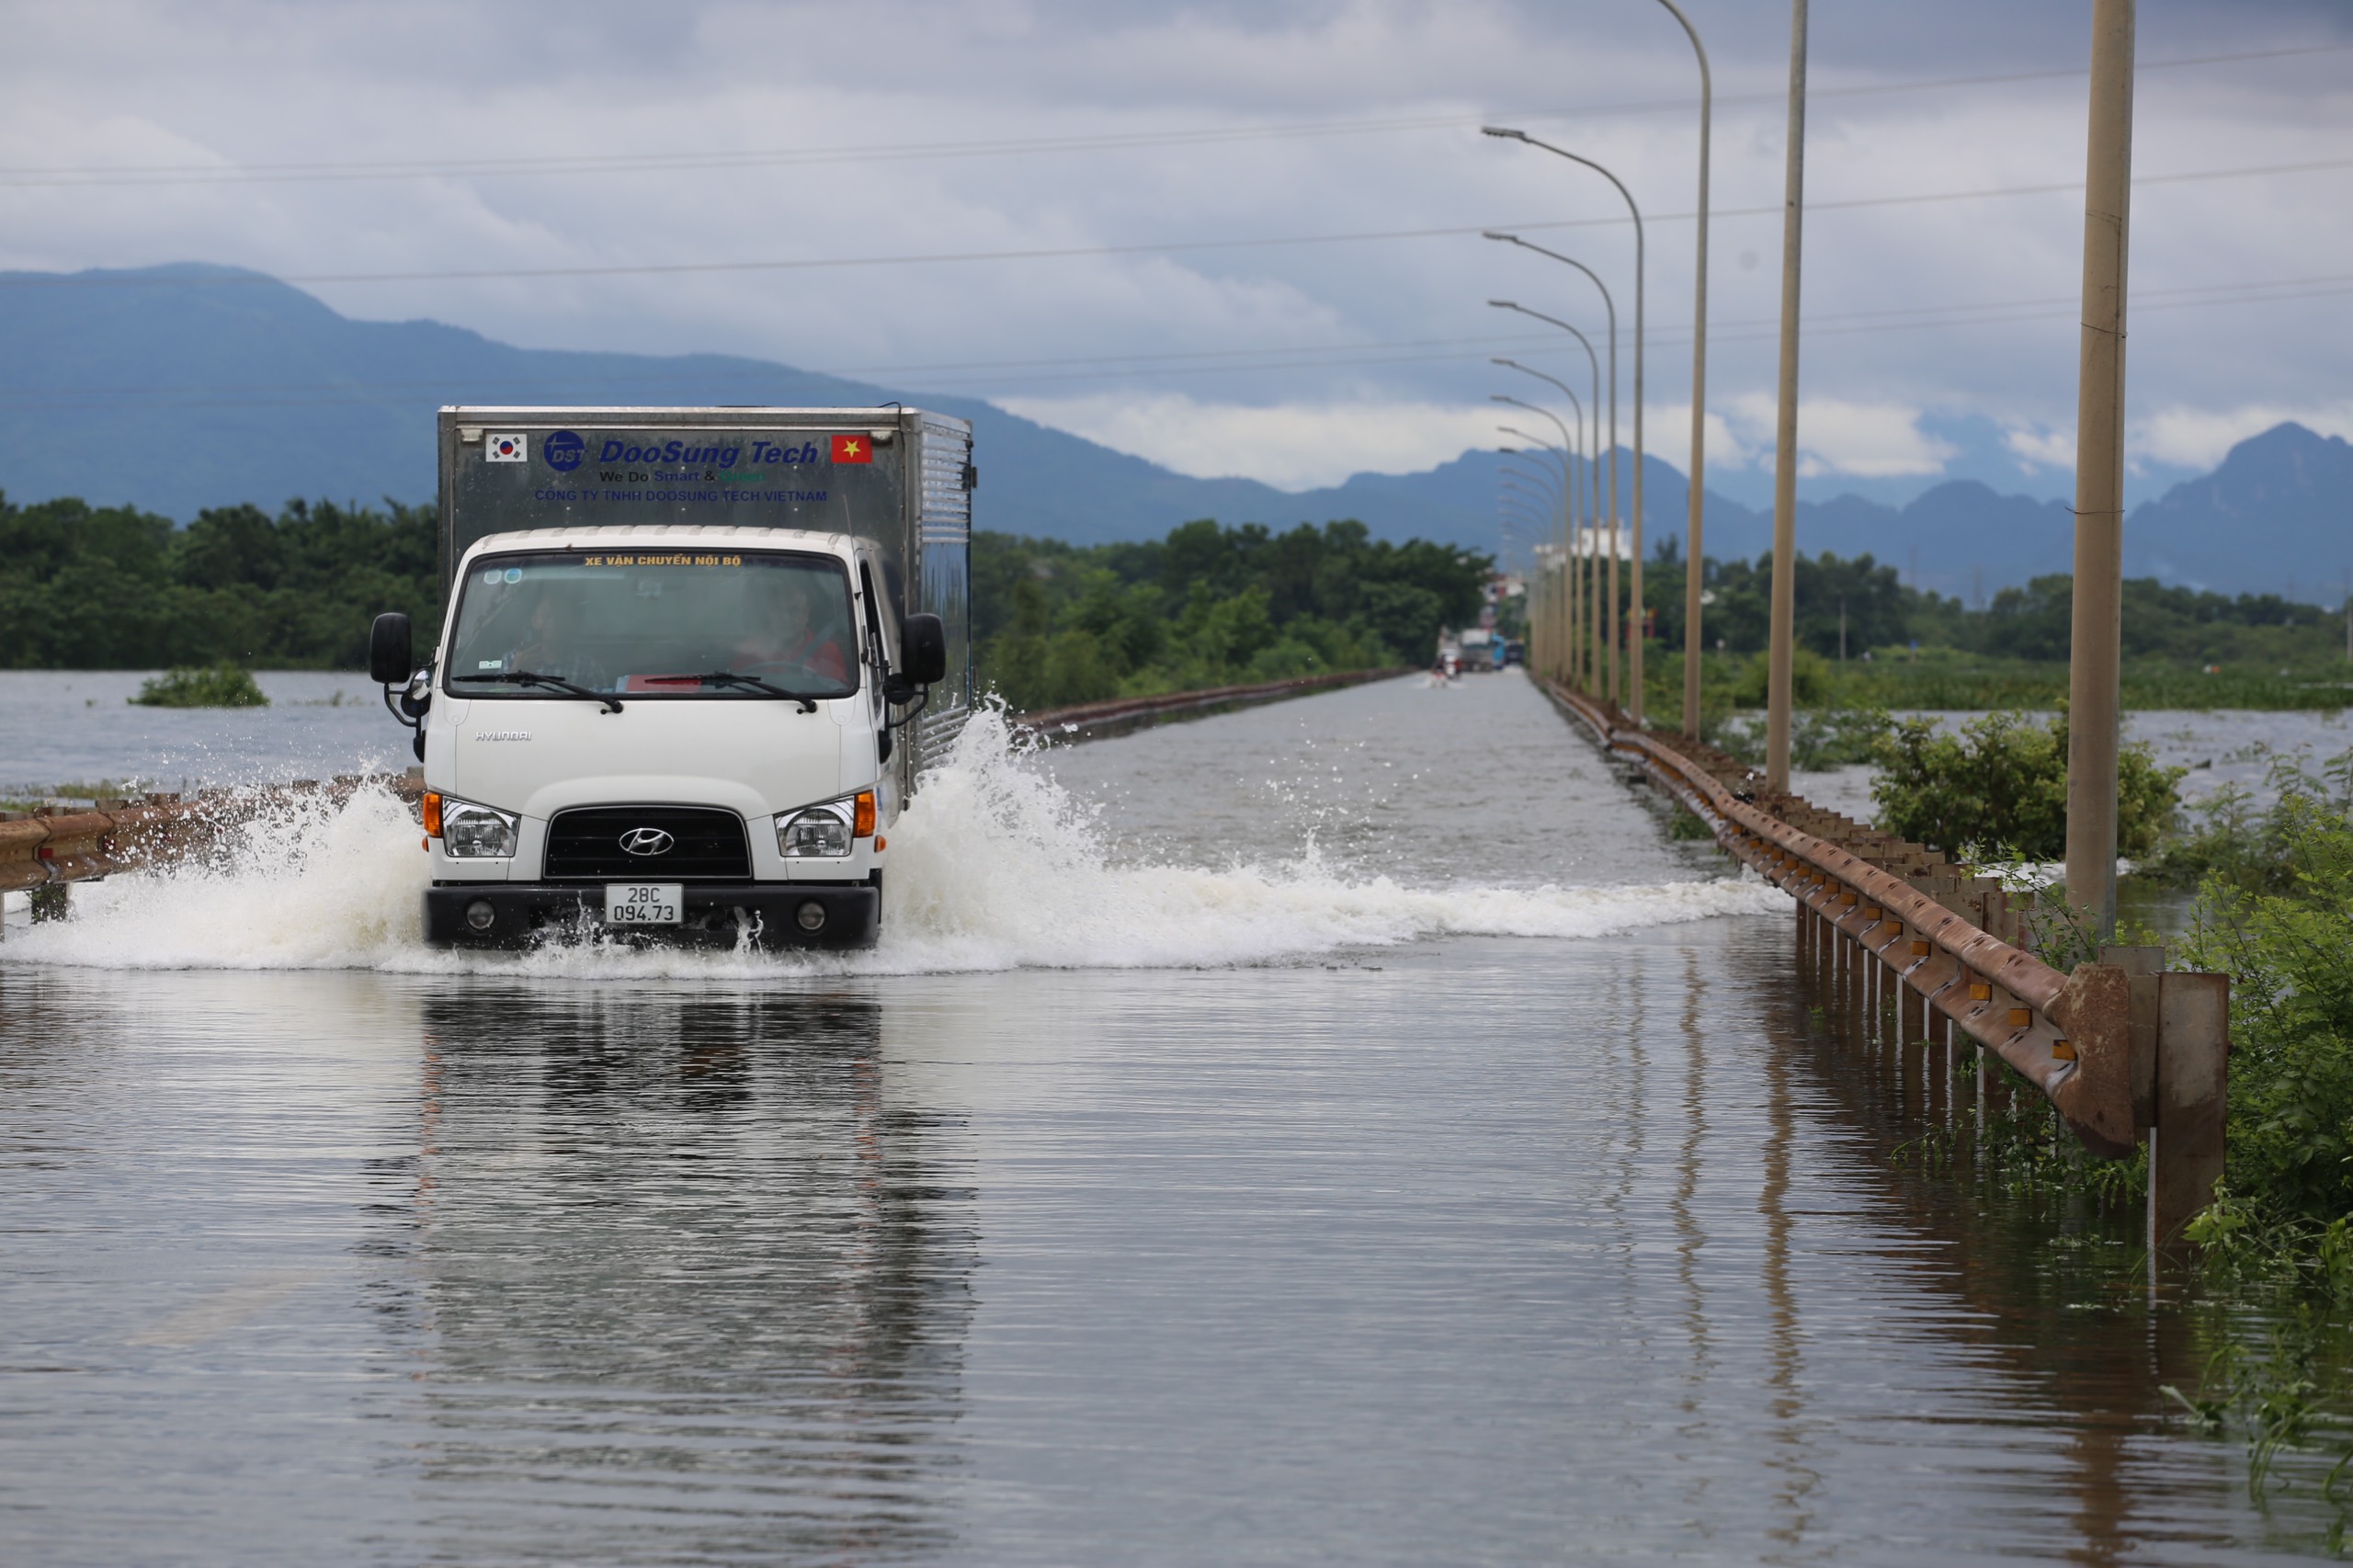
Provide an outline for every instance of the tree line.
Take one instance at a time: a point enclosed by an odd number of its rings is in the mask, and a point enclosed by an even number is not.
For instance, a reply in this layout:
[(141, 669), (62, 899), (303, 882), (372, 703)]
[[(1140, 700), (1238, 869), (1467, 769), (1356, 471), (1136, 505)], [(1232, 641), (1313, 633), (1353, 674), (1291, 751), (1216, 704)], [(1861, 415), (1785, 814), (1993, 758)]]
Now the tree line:
[[(1795, 642), (1828, 659), (1919, 647), (2029, 661), (2064, 662), (2070, 648), (2072, 579), (2067, 574), (2045, 575), (1996, 592), (1982, 608), (1904, 584), (1897, 569), (1867, 554), (1848, 559), (1825, 552), (1794, 561)], [(2313, 663), (2342, 654), (2346, 644), (2343, 613), (2268, 594), (2228, 596), (2141, 578), (2123, 583), (2122, 638), (2124, 656), (2189, 664)], [(1773, 564), (1769, 553), (1754, 561), (1708, 559), (1703, 569), (1703, 634), (1711, 650), (1751, 654), (1767, 647)], [(1653, 634), (1668, 649), (1683, 647), (1686, 571), (1671, 540), (1646, 565), (1644, 593), (1653, 608)]]
[[(1274, 530), (1199, 519), (1156, 540), (1091, 546), (982, 531), (973, 541), (975, 636), (984, 674), (1018, 705), (1047, 706), (1131, 693), (1427, 660), (1440, 629), (1475, 620), (1493, 563), (1485, 555), (1425, 540), (1377, 541), (1355, 520)], [(72, 498), (18, 506), (0, 495), (0, 667), (143, 668), (229, 663), (248, 666), (355, 668), (364, 664), (368, 623), (381, 609), (403, 609), (423, 626), (440, 618), (436, 515), (432, 506), (290, 501), (273, 516), (252, 505), (206, 510), (186, 528), (133, 507), (97, 507)], [(1797, 641), (1826, 659), (1922, 647), (2016, 661), (2063, 662), (2068, 653), (2071, 579), (2054, 574), (1999, 591), (1981, 608), (1904, 584), (1894, 566), (1823, 552), (1796, 562)], [(2343, 616), (2272, 595), (2226, 596), (2135, 578), (2123, 585), (2125, 656), (2184, 666), (2313, 665), (2343, 657)], [(1737, 655), (1765, 648), (1772, 574), (1770, 557), (1705, 562), (1708, 642)], [(1670, 540), (1646, 566), (1651, 636), (1668, 653), (1681, 648), (1684, 566)]]
[(1324, 672), (1430, 662), (1441, 630), (1475, 622), (1495, 567), (1489, 556), (1425, 540), (1374, 541), (1362, 523), (1345, 519), (1277, 533), (1257, 523), (1231, 527), (1206, 518), (1179, 526), (1162, 540), (1084, 546), (983, 531), (974, 538), (974, 614), (983, 675), (1017, 708), (1045, 708), (1128, 695), (1200, 688)]
[[(973, 540), (975, 635), (983, 677), (1021, 708), (1384, 665), (1427, 663), (1441, 629), (1475, 620), (1493, 566), (1488, 557), (1426, 541), (1375, 541), (1353, 520), (1274, 532), (1204, 520), (1183, 525), (1160, 540), (1088, 547), (982, 531)], [(19, 506), (0, 496), (0, 667), (148, 668), (232, 664), (248, 667), (361, 668), (369, 622), (381, 610), (404, 610), (420, 628), (439, 623), (436, 509), (387, 501), (380, 507), (292, 500), (273, 516), (251, 505), (203, 511), (185, 529), (154, 514), (65, 499)]]
[(381, 509), (324, 502), (290, 501), (274, 517), (251, 505), (207, 510), (183, 529), (165, 517), (128, 507), (94, 507), (72, 498), (18, 507), (0, 496), (0, 667), (148, 668), (232, 664), (251, 667), (351, 668), (364, 667), (369, 622), (381, 610), (405, 610), (422, 625), (438, 624), (440, 608), (435, 509), (387, 502)]

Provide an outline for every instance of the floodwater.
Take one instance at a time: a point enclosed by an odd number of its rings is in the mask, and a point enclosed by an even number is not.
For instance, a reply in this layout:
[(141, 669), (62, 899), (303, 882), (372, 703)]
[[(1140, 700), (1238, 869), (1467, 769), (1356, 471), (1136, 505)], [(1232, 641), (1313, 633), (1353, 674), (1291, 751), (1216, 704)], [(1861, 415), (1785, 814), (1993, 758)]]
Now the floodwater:
[[(2123, 714), (2122, 737), (2127, 744), (2146, 744), (2158, 765), (2186, 769), (2178, 787), (2184, 804), (2193, 807), (2225, 788), (2242, 791), (2260, 806), (2273, 802), (2272, 768), (2283, 762), (2314, 769), (2353, 749), (2353, 710), (2262, 711), (2220, 710), (2131, 711)], [(1873, 816), (1870, 785), (1875, 770), (1866, 764), (1792, 775), (1793, 789), (1815, 804), (1867, 822)], [(1974, 712), (1919, 713), (1947, 729), (1957, 729), (1983, 716)]]
[(78, 891), (73, 921), (8, 928), (0, 949), (0, 1558), (11, 1563), (1266, 1562), (2261, 1561), (2318, 1547), (2331, 1514), (2303, 1492), (2251, 1504), (2238, 1449), (2168, 1423), (2158, 1383), (2196, 1384), (2197, 1322), (2147, 1295), (2096, 1217), (2029, 1211), (1907, 1156), (1919, 1084), (1836, 1040), (1789, 977), (1786, 901), (1688, 846), (1513, 672), (1438, 690), (1399, 680), (1017, 760), (991, 746), (987, 724), (900, 824), (883, 946), (841, 961), (580, 949), (460, 961), (414, 945), (415, 830), (384, 801), (257, 825), (243, 862)]
[(268, 782), (403, 768), (414, 762), (407, 733), (390, 721), (379, 688), (362, 675), (346, 672), (256, 672), (254, 679), (271, 703), (264, 708), (218, 710), (148, 708), (131, 701), (154, 672), (0, 670), (0, 798), (22, 798), (65, 786), (133, 783), (162, 790)]

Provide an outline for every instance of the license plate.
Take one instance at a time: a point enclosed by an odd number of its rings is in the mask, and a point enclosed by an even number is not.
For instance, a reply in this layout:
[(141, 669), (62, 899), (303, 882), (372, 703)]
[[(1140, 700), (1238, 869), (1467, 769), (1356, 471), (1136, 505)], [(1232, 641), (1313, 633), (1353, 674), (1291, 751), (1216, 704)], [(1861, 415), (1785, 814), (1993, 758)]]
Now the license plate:
[(676, 925), (682, 921), (683, 884), (662, 883), (654, 884), (607, 884), (605, 890), (605, 920), (608, 925)]

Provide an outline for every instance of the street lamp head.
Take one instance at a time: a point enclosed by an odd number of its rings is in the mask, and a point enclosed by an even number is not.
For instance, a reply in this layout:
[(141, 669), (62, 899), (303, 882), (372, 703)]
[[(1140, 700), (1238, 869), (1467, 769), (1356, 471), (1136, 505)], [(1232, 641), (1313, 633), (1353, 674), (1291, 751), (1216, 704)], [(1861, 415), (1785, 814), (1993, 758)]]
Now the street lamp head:
[(1487, 302), (1491, 308), (1498, 308), (1511, 310), (1520, 309), (1515, 301), (1496, 300), (1491, 300)]
[(1483, 231), (1482, 237), (1488, 240), (1509, 243), (1519, 243), (1517, 235), (1495, 231)]
[(1486, 136), (1506, 139), (1526, 141), (1527, 137), (1524, 131), (1514, 129), (1489, 126), (1481, 128), (1481, 133)]
[(1507, 403), (1514, 401), (1504, 394), (1490, 394), (1490, 401)]

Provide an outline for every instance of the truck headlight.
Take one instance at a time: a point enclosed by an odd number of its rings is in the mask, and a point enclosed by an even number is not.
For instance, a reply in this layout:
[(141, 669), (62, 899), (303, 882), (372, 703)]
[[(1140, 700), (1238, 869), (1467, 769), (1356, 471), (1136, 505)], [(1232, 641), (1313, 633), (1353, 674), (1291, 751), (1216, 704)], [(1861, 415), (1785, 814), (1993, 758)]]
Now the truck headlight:
[(850, 854), (854, 834), (850, 805), (845, 802), (811, 807), (778, 823), (778, 842), (780, 854), (787, 858), (843, 857)]
[(519, 817), (483, 805), (444, 799), (440, 812), (441, 836), (446, 853), (452, 858), (510, 858), (517, 852)]

